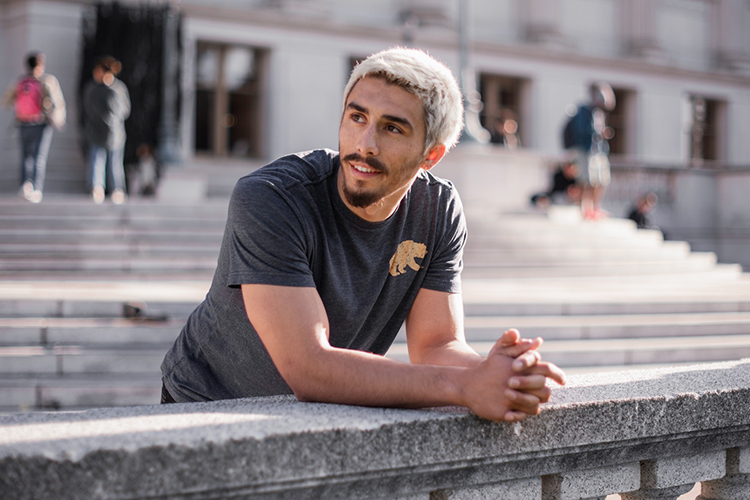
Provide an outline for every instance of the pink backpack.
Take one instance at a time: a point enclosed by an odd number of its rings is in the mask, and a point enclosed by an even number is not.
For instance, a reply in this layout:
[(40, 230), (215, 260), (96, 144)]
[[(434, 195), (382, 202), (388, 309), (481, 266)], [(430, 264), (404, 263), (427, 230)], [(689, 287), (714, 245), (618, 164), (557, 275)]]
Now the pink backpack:
[(43, 83), (33, 77), (28, 76), (18, 81), (15, 106), (15, 114), (18, 121), (30, 123), (37, 123), (43, 121), (44, 114), (42, 105), (44, 96)]

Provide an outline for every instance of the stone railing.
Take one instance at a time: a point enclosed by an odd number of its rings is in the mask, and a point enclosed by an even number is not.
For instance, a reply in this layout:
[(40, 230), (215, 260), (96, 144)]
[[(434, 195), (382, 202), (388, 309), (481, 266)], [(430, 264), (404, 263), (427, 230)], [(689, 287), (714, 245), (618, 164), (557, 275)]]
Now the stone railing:
[(225, 401), (206, 404), (162, 405), (63, 413), (14, 414), (0, 417), (0, 496), (3, 500), (22, 499), (314, 499), (512, 499), (603, 499), (607, 494), (620, 493), (623, 499), (675, 499), (702, 481), (702, 500), (745, 500), (750, 498), (750, 359), (666, 369), (571, 376), (569, 386), (554, 389), (553, 398), (540, 415), (515, 424), (486, 422), (461, 409), (399, 410), (302, 403), (288, 397)]

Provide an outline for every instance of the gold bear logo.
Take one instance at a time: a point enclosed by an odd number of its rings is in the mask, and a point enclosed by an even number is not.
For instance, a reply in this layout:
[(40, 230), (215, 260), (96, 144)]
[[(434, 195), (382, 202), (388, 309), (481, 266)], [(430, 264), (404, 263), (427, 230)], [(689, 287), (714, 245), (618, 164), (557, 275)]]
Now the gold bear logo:
[(405, 273), (407, 266), (416, 272), (422, 267), (414, 260), (417, 258), (423, 258), (427, 253), (427, 248), (425, 244), (421, 243), (417, 243), (411, 240), (406, 240), (401, 242), (392, 258), (390, 260), (390, 267), (389, 271), (392, 276), (397, 276)]

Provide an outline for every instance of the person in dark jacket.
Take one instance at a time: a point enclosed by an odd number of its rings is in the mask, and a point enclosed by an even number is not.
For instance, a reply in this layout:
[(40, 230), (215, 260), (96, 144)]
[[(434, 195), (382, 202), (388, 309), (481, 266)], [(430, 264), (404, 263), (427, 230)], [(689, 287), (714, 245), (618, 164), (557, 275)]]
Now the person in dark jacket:
[(88, 145), (88, 161), (89, 183), (95, 203), (100, 204), (104, 201), (106, 188), (110, 187), (112, 202), (116, 204), (124, 203), (126, 183), (123, 163), (124, 149), (126, 140), (125, 121), (130, 114), (131, 106), (128, 89), (124, 83), (116, 77), (121, 68), (120, 62), (110, 56), (98, 60), (93, 70), (93, 80), (87, 85), (83, 95), (84, 130)]

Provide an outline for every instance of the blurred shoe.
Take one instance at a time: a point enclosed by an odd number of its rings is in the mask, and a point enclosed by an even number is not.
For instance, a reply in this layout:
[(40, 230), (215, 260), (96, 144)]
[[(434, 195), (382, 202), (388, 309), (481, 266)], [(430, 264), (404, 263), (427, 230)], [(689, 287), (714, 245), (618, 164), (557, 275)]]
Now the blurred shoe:
[(33, 184), (29, 181), (25, 181), (21, 189), (21, 193), (24, 198), (28, 201), (32, 201), (32, 199), (34, 191)]
[(112, 202), (117, 205), (124, 203), (125, 199), (125, 195), (123, 191), (118, 189), (112, 193), (111, 198)]
[(105, 197), (105, 193), (103, 187), (99, 186), (97, 186), (93, 188), (92, 195), (94, 202), (98, 205), (103, 203)]
[(43, 194), (42, 191), (38, 190), (34, 190), (31, 195), (29, 199), (30, 202), (37, 204), (41, 202), (43, 198)]

